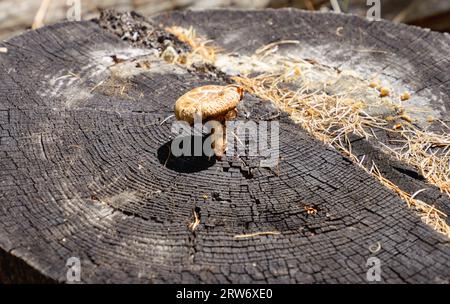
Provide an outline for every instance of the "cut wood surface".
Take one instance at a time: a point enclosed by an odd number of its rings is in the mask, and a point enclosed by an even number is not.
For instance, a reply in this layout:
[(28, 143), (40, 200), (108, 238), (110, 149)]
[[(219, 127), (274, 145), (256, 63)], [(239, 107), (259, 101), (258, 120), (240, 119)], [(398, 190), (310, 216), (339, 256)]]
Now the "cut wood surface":
[[(31, 31), (0, 44), (9, 50), (0, 56), (0, 281), (67, 281), (66, 261), (71, 257), (81, 258), (81, 282), (210, 283), (258, 283), (367, 282), (367, 260), (372, 257), (380, 258), (382, 283), (447, 283), (450, 275), (449, 240), (428, 226), (393, 193), (344, 156), (314, 139), (268, 102), (247, 93), (238, 108), (240, 119), (259, 121), (272, 117), (280, 123), (280, 165), (274, 170), (259, 168), (255, 159), (226, 157), (221, 159), (171, 157), (169, 147), (174, 135), (171, 131), (173, 105), (178, 98), (192, 88), (207, 84), (227, 84), (228, 76), (201, 70), (188, 70), (155, 58), (148, 69), (137, 70), (131, 79), (117, 91), (106, 71), (113, 62), (113, 55), (125, 58), (152, 53), (169, 34), (155, 30), (145, 47), (133, 45), (91, 21), (63, 23)], [(393, 86), (406, 86), (438, 110), (443, 120), (448, 122), (449, 98), (450, 40), (448, 36), (413, 27), (385, 22), (369, 22), (358, 17), (283, 9), (254, 11), (218, 10), (165, 13), (152, 18), (149, 26), (190, 26), (228, 52), (250, 54), (263, 45), (280, 40), (300, 40), (300, 45), (289, 46), (289, 50), (339, 68), (351, 68), (369, 74), (377, 73), (391, 81)], [(359, 147), (360, 151), (380, 161), (380, 170), (389, 173), (409, 191), (428, 188), (418, 196), (449, 210), (448, 198), (406, 170), (396, 170), (391, 160), (366, 142)], [(315, 215), (304, 211), (309, 207), (316, 209)], [(342, 35), (335, 34), (342, 27)]]

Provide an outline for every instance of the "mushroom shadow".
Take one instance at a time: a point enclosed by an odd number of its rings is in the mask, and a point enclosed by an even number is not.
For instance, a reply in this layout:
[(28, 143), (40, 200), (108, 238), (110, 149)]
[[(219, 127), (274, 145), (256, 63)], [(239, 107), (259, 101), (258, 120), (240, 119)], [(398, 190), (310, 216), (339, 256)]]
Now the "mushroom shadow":
[(167, 168), (174, 171), (182, 173), (192, 173), (202, 171), (207, 169), (212, 166), (216, 163), (216, 159), (215, 155), (209, 156), (204, 154), (204, 152), (199, 156), (194, 156), (194, 144), (193, 144), (196, 140), (201, 141), (203, 146), (204, 142), (208, 136), (187, 136), (182, 138), (182, 143), (180, 149), (184, 143), (190, 144), (191, 150), (190, 156), (183, 155), (179, 156), (174, 156), (171, 149), (173, 140), (167, 142), (160, 147), (157, 151), (157, 156), (160, 163)]

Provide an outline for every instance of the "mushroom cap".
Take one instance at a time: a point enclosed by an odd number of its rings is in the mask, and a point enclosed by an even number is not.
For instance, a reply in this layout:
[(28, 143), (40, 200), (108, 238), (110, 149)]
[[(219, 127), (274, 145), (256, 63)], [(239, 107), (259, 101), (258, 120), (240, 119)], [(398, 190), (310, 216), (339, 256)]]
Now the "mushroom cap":
[(175, 115), (178, 120), (182, 120), (192, 124), (194, 123), (194, 118), (196, 114), (201, 114), (202, 120), (205, 121), (210, 119), (225, 120), (226, 114), (229, 112), (234, 110), (242, 98), (243, 93), (241, 88), (234, 86), (205, 85), (205, 86), (195, 88), (181, 96), (176, 102), (174, 108)]

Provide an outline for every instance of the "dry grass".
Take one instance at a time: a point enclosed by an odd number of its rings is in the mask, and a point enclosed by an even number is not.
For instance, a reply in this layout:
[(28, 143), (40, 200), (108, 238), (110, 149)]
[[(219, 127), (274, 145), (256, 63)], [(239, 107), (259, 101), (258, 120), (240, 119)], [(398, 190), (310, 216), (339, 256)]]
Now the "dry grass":
[(352, 133), (365, 138), (373, 137), (373, 128), (383, 129), (387, 132), (395, 133), (401, 138), (391, 146), (380, 142), (386, 151), (400, 160), (417, 168), (430, 184), (434, 185), (450, 197), (450, 135), (433, 133), (420, 130), (409, 122), (399, 108), (399, 117), (408, 123), (394, 125), (394, 128), (389, 128), (389, 122), (385, 119), (368, 115), (364, 110), (365, 106), (363, 102), (348, 98), (344, 95), (338, 96), (330, 96), (323, 93), (309, 93), (307, 88), (300, 88), (296, 91), (289, 90), (285, 86), (297, 72), (288, 68), (285, 73), (268, 75), (264, 74), (253, 78), (243, 77), (233, 77), (233, 80), (247, 91), (264, 99), (273, 101), (284, 111), (289, 113), (292, 119), (317, 138), (324, 142), (334, 146), (338, 145), (342, 146), (342, 142), (348, 142), (347, 135)]
[(374, 164), (369, 171), (374, 176), (385, 186), (396, 193), (407, 203), (410, 208), (414, 208), (421, 216), (422, 221), (429, 225), (433, 226), (433, 229), (445, 235), (450, 238), (450, 226), (446, 223), (446, 219), (447, 215), (426, 203), (420, 200), (414, 198), (414, 194), (411, 195), (402, 190), (396, 185), (387, 179), (383, 177), (377, 167)]
[(219, 51), (219, 49), (211, 44), (212, 41), (204, 39), (198, 36), (195, 30), (191, 27), (187, 29), (177, 26), (174, 26), (165, 28), (166, 31), (174, 35), (181, 41), (187, 44), (192, 50), (187, 54), (186, 53), (186, 58), (180, 58), (177, 62), (185, 64), (189, 66), (194, 62), (198, 60), (208, 63), (215, 63), (216, 55)]
[(370, 169), (366, 168), (356, 156), (350, 152), (348, 146), (341, 145), (336, 147), (339, 151), (347, 156), (355, 162), (360, 167), (368, 173), (375, 177), (377, 180), (387, 188), (396, 193), (401, 199), (407, 203), (408, 207), (414, 209), (420, 216), (423, 222), (427, 224), (440, 233), (445, 235), (450, 238), (450, 227), (446, 222), (447, 215), (433, 206), (415, 198), (416, 195), (424, 190), (424, 189), (418, 191), (412, 195), (404, 191), (392, 182), (384, 177), (382, 175), (376, 165), (373, 163)]
[(353, 133), (366, 138), (372, 136), (364, 126), (376, 126), (383, 127), (385, 124), (382, 120), (373, 118), (368, 115), (363, 114), (364, 103), (340, 96), (330, 96), (325, 94), (309, 93), (304, 87), (295, 92), (282, 86), (289, 79), (285, 76), (290, 72), (280, 75), (262, 75), (254, 78), (240, 77), (237, 76), (232, 78), (237, 84), (241, 86), (248, 92), (258, 96), (263, 99), (270, 100), (280, 107), (280, 109), (290, 114), (293, 120), (317, 138), (324, 142), (332, 144), (336, 141), (341, 139), (343, 135)]
[[(389, 132), (396, 132), (404, 138), (404, 146), (397, 150), (384, 145), (398, 158), (420, 169), (429, 182), (449, 194), (449, 169), (448, 165), (449, 157), (449, 139), (444, 136), (421, 131), (412, 126), (401, 126), (401, 130), (393, 130), (388, 128), (388, 122), (380, 118), (372, 117), (366, 113), (362, 102), (341, 96), (330, 96), (325, 94), (309, 93), (306, 88), (301, 88), (296, 91), (286, 88), (285, 84), (289, 82), (291, 75), (296, 75), (288, 68), (285, 73), (268, 75), (264, 74), (253, 78), (243, 77), (233, 77), (234, 81), (250, 93), (264, 99), (273, 101), (280, 109), (290, 114), (292, 119), (315, 137), (338, 150), (352, 159), (369, 173), (379, 180), (382, 184), (396, 193), (412, 208), (416, 210), (424, 221), (437, 231), (450, 237), (450, 228), (445, 222), (446, 215), (432, 206), (416, 199), (382, 176), (377, 169), (367, 170), (352, 152), (351, 145), (347, 135), (355, 134), (367, 139), (374, 136), (373, 128), (381, 128)], [(448, 151), (440, 154), (429, 152), (434, 147), (443, 147)]]
[[(348, 92), (332, 96), (317, 91), (313, 91), (306, 85), (295, 90), (288, 85), (303, 75), (299, 62), (303, 63), (308, 62), (298, 58), (294, 59), (276, 55), (279, 44), (288, 43), (298, 43), (294, 41), (284, 41), (263, 46), (248, 60), (263, 61), (272, 63), (276, 62), (276, 68), (273, 73), (265, 72), (255, 77), (237, 76), (231, 78), (248, 92), (266, 100), (272, 101), (282, 110), (290, 114), (292, 119), (315, 137), (346, 155), (361, 167), (376, 178), (385, 186), (396, 193), (412, 208), (418, 212), (424, 222), (431, 226), (437, 231), (450, 237), (450, 228), (445, 221), (446, 215), (432, 206), (403, 191), (395, 184), (383, 177), (374, 164), (370, 170), (363, 166), (361, 161), (352, 153), (351, 144), (348, 138), (348, 134), (355, 134), (366, 139), (375, 138), (374, 128), (382, 129), (388, 132), (394, 132), (402, 138), (394, 145), (389, 146), (385, 143), (381, 143), (385, 150), (400, 160), (413, 166), (419, 170), (430, 184), (434, 185), (450, 197), (450, 137), (447, 133), (442, 135), (420, 130), (412, 125), (410, 119), (403, 113), (402, 109), (392, 105), (399, 113), (397, 118), (401, 119), (406, 123), (398, 124), (393, 129), (390, 120), (371, 116), (366, 112), (364, 102), (350, 98)], [(188, 30), (178, 27), (173, 27), (167, 30), (191, 46), (193, 50), (190, 58), (200, 56), (203, 61), (214, 64), (218, 49), (210, 45), (208, 41), (198, 37), (192, 27)], [(387, 97), (390, 93), (387, 89), (379, 95)], [(241, 237), (251, 237), (256, 234), (248, 234)], [(320, 64), (307, 61), (313, 65)], [(368, 82), (368, 86), (376, 85)]]
[(108, 96), (119, 96), (122, 98), (131, 99), (135, 99), (129, 95), (130, 90), (134, 89), (134, 84), (130, 80), (126, 79), (122, 79), (122, 78), (112, 75), (100, 82), (91, 88), (91, 92), (96, 91)]
[(383, 145), (386, 149), (398, 159), (411, 165), (418, 169), (428, 182), (436, 186), (450, 197), (450, 134), (438, 134), (422, 131), (410, 126), (401, 126), (399, 131), (403, 139), (399, 141), (400, 147), (390, 147), (384, 144)]

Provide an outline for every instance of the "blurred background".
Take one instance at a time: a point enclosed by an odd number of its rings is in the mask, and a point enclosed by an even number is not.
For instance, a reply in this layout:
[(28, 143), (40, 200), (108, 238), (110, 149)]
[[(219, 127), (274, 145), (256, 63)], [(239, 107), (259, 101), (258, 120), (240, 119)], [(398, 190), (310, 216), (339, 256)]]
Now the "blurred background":
[[(332, 1), (326, 0), (0, 0), (0, 40), (19, 34), (27, 29), (39, 27), (67, 19), (67, 13), (69, 6), (78, 1), (81, 8), (81, 19), (90, 19), (97, 16), (100, 9), (133, 10), (147, 16), (153, 15), (161, 12), (173, 10), (219, 8), (230, 8), (251, 9), (292, 7), (309, 10), (333, 10)], [(432, 29), (437, 31), (450, 32), (450, 0), (381, 0), (381, 17), (396, 22), (411, 24)], [(365, 16), (368, 9), (367, 0), (334, 0), (338, 3), (342, 13), (350, 13)]]

